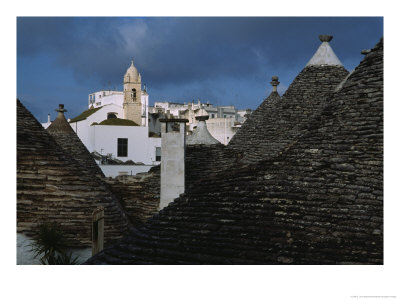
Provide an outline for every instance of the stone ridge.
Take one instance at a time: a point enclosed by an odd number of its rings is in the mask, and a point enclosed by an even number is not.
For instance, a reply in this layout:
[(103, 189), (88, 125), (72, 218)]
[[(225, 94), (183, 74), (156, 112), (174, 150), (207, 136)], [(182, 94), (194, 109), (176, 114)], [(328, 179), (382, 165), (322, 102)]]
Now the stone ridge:
[(67, 153), (61, 147), (24, 106), (18, 99), (17, 104), (17, 232), (33, 236), (37, 233), (37, 227), (42, 223), (56, 222), (65, 233), (69, 247), (91, 246), (91, 219), (93, 210), (102, 205), (105, 209), (105, 243), (109, 245), (122, 237), (124, 233), (131, 226), (126, 214), (117, 200), (105, 186), (101, 180), (95, 176), (86, 174), (82, 167)]
[(381, 41), (364, 59), (347, 80), (340, 91), (332, 96), (319, 115), (311, 115), (306, 132), (282, 150), (280, 156), (267, 158), (257, 164), (239, 165), (213, 177), (201, 176), (202, 184), (193, 185), (188, 193), (177, 199), (142, 226), (132, 230), (118, 245), (109, 248), (88, 260), (87, 264), (383, 264), (383, 42)]
[(242, 127), (235, 135), (232, 139), (227, 148), (233, 148), (244, 152), (244, 157), (241, 163), (256, 163), (261, 160), (271, 157), (278, 154), (286, 147), (307, 130), (308, 123), (313, 116), (320, 114), (321, 110), (327, 105), (329, 96), (333, 93), (336, 86), (341, 83), (348, 73), (343, 67), (335, 66), (308, 66), (301, 71), (280, 99), (275, 95), (271, 94), (252, 114), (250, 118), (246, 120)]
[(59, 113), (56, 119), (52, 123), (46, 130), (50, 133), (58, 144), (68, 153), (83, 167), (82, 169), (89, 175), (93, 175), (101, 177), (105, 177), (102, 171), (95, 161), (92, 156), (76, 134), (66, 119), (63, 113)]

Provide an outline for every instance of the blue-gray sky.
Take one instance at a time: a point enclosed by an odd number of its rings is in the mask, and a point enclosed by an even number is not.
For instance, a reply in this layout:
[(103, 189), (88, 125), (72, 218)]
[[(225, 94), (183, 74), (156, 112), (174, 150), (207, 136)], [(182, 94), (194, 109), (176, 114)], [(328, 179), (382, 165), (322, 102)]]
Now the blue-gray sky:
[(186, 17), (147, 17), (143, 18), (91, 17), (18, 17), (17, 22), (17, 96), (39, 121), (46, 122), (48, 112), (55, 118), (55, 110), (60, 102), (68, 109), (67, 117), (74, 117), (87, 108), (88, 94), (106, 88), (121, 90), (123, 77), (132, 57), (147, 86), (151, 105), (156, 101), (186, 102), (199, 99), (219, 105), (234, 105), (239, 108), (256, 108), (271, 91), (271, 76), (278, 75), (281, 83), (278, 89), (281, 95), (304, 67), (320, 45), (318, 34), (330, 34), (334, 36), (331, 45), (337, 56), (349, 71), (358, 65), (362, 58), (360, 51), (374, 46), (383, 35), (383, 18), (377, 17)]

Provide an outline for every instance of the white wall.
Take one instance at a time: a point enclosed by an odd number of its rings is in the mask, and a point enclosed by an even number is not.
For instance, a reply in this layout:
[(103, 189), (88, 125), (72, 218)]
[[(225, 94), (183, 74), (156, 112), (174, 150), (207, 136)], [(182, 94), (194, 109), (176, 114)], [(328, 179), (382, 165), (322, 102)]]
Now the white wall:
[(90, 108), (92, 104), (90, 98), (94, 99), (93, 105), (95, 108), (109, 104), (113, 103), (122, 106), (124, 98), (123, 92), (121, 91), (99, 91), (88, 95), (88, 108)]
[(233, 128), (235, 119), (233, 118), (213, 118), (215, 119), (210, 119), (206, 120), (207, 128), (211, 135), (220, 142), (225, 145), (227, 145), (235, 134), (237, 132), (238, 128), (234, 127)]
[(114, 104), (103, 106), (103, 107), (88, 117), (84, 120), (78, 122), (70, 123), (71, 126), (88, 150), (89, 152), (93, 152), (94, 150), (93, 126), (91, 126), (94, 122), (99, 123), (107, 119), (107, 115), (112, 112), (117, 113), (117, 117), (122, 118), (123, 114), (123, 108), (119, 106)]
[[(21, 233), (17, 233), (17, 265), (41, 265), (40, 258), (34, 258), (34, 253), (30, 250), (32, 249), (31, 245), (34, 240)], [(75, 249), (71, 249), (72, 257), (78, 257), (78, 263), (83, 263), (92, 256), (92, 251), (90, 247), (89, 248)]]
[[(91, 126), (94, 122), (99, 123), (107, 118), (107, 114), (114, 111), (120, 119), (123, 114), (123, 108), (114, 104), (103, 106), (103, 107), (88, 117), (84, 120), (78, 122), (70, 123), (71, 126), (88, 150), (90, 152), (96, 151), (104, 155), (111, 153), (114, 157), (123, 161), (131, 160), (135, 162), (141, 162), (147, 165), (159, 164), (156, 160), (156, 147), (161, 147), (161, 138), (148, 138), (148, 127), (140, 126), (125, 126), (103, 125), (95, 125)], [(128, 138), (128, 157), (117, 157), (117, 142), (118, 138)], [(148, 101), (145, 96), (145, 101)]]
[(86, 120), (89, 126), (90, 125), (94, 122), (100, 123), (102, 121), (106, 120), (107, 118), (108, 113), (112, 113), (110, 112), (116, 113), (118, 118), (123, 118), (123, 107), (115, 104), (110, 104), (104, 106), (100, 109), (91, 115), (86, 119)]
[(106, 177), (110, 177), (114, 178), (119, 175), (123, 175), (122, 172), (126, 172), (128, 176), (129, 175), (135, 175), (139, 173), (147, 172), (154, 166), (152, 165), (99, 165), (105, 176)]
[(116, 94), (105, 96), (101, 98), (101, 105), (105, 105), (114, 104), (122, 107), (124, 99), (124, 96), (122, 91), (121, 94)]
[(146, 94), (143, 93), (141, 96), (142, 112), (142, 116), (144, 115), (146, 117), (142, 117), (142, 124), (140, 125), (148, 127), (148, 118), (149, 96), (146, 92)]
[[(105, 155), (111, 153), (112, 156), (123, 161), (132, 160), (136, 163), (140, 162), (149, 165), (153, 165), (156, 161), (156, 151), (155, 147), (161, 147), (161, 138), (148, 138), (148, 127), (136, 126), (122, 126), (100, 125), (91, 126), (93, 141), (93, 147), (91, 151), (96, 151)], [(118, 148), (118, 138), (128, 138), (128, 157), (119, 157), (117, 152)]]
[(41, 123), (41, 124), (45, 130), (46, 129), (51, 125), (51, 122), (47, 122), (45, 123)]

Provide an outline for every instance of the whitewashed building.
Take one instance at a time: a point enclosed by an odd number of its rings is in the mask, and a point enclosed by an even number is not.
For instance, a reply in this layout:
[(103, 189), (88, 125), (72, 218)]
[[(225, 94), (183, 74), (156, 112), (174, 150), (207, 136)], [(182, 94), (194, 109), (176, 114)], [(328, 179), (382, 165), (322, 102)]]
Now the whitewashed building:
[(145, 87), (142, 91), (141, 82), (141, 76), (138, 72), (132, 61), (124, 76), (124, 91), (100, 91), (89, 94), (88, 101), (88, 109), (76, 117), (69, 120), (71, 126), (90, 153), (96, 152), (111, 158), (116, 159), (122, 162), (132, 161), (136, 164), (149, 166), (149, 168), (160, 163), (161, 138), (157, 137), (149, 137), (148, 116), (148, 106), (149, 96)]
[(227, 145), (240, 127), (241, 127), (241, 123), (237, 122), (233, 117), (231, 118), (213, 118), (206, 120), (207, 128), (211, 135), (222, 144)]
[(215, 106), (209, 103), (202, 103), (199, 99), (196, 104), (194, 101), (188, 103), (166, 102), (155, 102), (154, 107), (149, 107), (149, 111), (151, 114), (162, 113), (168, 116), (171, 115), (177, 118), (183, 118), (188, 120), (187, 128), (187, 133), (190, 135), (196, 127), (198, 122), (195, 117), (204, 116), (209, 116), (209, 118), (206, 122), (209, 133), (222, 144), (227, 145), (246, 119), (248, 115), (253, 111), (249, 109), (243, 110), (239, 110), (232, 106)]

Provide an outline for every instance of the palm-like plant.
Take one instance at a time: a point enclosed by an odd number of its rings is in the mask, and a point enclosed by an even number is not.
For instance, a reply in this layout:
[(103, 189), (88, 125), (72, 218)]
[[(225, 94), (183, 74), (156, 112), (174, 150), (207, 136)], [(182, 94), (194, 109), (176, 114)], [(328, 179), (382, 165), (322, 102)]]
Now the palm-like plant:
[(67, 246), (65, 242), (64, 234), (59, 229), (56, 223), (48, 223), (39, 225), (39, 231), (37, 237), (31, 245), (34, 256), (36, 258), (40, 256), (40, 260), (42, 264), (46, 265), (65, 264), (77, 264), (78, 260), (78, 257), (72, 258), (72, 253), (67, 251)]

